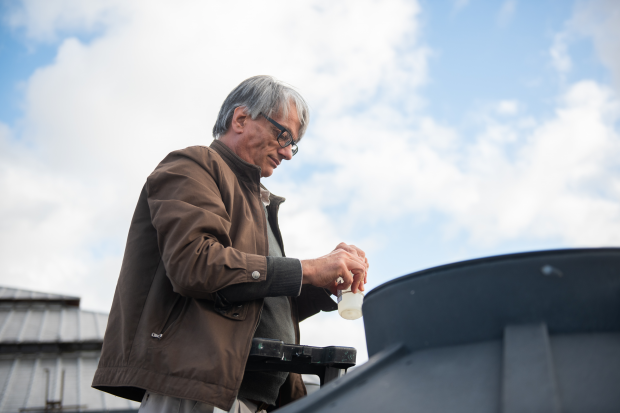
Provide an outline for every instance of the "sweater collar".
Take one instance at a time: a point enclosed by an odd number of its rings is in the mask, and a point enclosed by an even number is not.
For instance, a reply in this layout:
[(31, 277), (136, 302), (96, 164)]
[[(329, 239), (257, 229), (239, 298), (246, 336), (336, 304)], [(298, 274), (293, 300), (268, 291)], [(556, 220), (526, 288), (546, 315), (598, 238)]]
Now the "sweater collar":
[(261, 200), (266, 207), (272, 204), (272, 202), (278, 205), (285, 201), (286, 199), (282, 197), (276, 195), (272, 193), (261, 183), (260, 186), (260, 194)]
[(237, 155), (226, 145), (219, 140), (215, 139), (209, 147), (218, 153), (231, 169), (238, 179), (245, 181), (255, 187), (257, 193), (260, 189), (261, 168), (245, 161)]

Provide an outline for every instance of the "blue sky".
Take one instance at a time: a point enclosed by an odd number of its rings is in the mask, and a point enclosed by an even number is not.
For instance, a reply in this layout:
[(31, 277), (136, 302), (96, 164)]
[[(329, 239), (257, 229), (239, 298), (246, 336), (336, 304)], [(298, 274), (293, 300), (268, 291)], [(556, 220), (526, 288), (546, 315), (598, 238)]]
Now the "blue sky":
[[(430, 64), (431, 80), (425, 91), (429, 104), (429, 109), (435, 117), (454, 124), (467, 124), (466, 115), (484, 103), (505, 99), (514, 99), (524, 102), (528, 110), (537, 115), (549, 115), (555, 106), (555, 98), (564, 85), (560, 80), (550, 61), (549, 48), (556, 33), (561, 32), (573, 13), (574, 3), (569, 1), (548, 0), (537, 2), (515, 2), (514, 12), (502, 22), (501, 15), (502, 3), (495, 1), (474, 1), (459, 10), (449, 2), (423, 2), (429, 13), (423, 20), (425, 40), (432, 46), (436, 53)], [(571, 55), (580, 62), (566, 78), (565, 83), (586, 78), (609, 82), (609, 75), (597, 58), (590, 39), (582, 38), (571, 45)]]
[[(82, 296), (85, 308), (107, 311), (112, 298), (131, 214), (144, 179), (169, 150), (211, 142), (210, 131), (220, 104), (232, 87), (251, 75), (269, 73), (298, 87), (312, 108), (312, 122), (294, 161), (282, 166), (265, 183), (273, 192), (288, 197), (281, 218), (288, 256), (310, 258), (325, 254), (342, 240), (365, 248), (371, 260), (370, 288), (409, 272), (464, 259), (531, 250), (620, 244), (619, 102), (620, 66), (620, 9), (615, 1), (432, 1), (390, 0), (268, 2), (269, 8), (242, 1), (238, 9), (215, 2), (188, 2), (181, 6), (156, 2), (146, 4), (120, 1), (6, 2), (0, 6), (0, 185), (6, 195), (0, 202), (0, 284)], [(303, 322), (305, 343), (364, 346), (362, 322), (346, 322), (331, 314)], [(335, 328), (324, 332), (325, 321)]]

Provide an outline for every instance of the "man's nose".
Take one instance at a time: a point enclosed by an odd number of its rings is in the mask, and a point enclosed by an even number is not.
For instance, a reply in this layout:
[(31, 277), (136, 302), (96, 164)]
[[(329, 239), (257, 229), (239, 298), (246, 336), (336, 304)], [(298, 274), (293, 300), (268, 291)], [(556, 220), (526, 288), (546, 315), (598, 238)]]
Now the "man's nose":
[(292, 150), (292, 146), (290, 145), (289, 145), (284, 148), (279, 148), (278, 152), (283, 158), (287, 160), (291, 160), (293, 156)]

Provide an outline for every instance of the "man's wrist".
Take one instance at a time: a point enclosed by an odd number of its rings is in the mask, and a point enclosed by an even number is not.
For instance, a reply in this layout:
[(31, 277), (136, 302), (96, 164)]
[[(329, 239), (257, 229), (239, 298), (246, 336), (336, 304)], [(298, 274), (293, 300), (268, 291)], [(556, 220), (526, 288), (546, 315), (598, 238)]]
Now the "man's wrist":
[(312, 284), (312, 280), (314, 273), (314, 268), (312, 260), (300, 260), (300, 261), (302, 268), (302, 284)]
[(303, 276), (303, 268), (300, 264), (300, 260), (294, 258), (278, 257), (267, 256), (268, 272), (268, 277), (271, 277), (272, 282), (269, 291), (269, 296), (298, 296), (301, 291), (301, 287)]

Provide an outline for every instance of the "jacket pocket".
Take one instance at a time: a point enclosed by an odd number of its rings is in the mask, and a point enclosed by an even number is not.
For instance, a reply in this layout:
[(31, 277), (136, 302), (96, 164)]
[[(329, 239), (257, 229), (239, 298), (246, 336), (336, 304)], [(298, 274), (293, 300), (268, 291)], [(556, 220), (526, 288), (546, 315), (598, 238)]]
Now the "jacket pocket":
[(224, 317), (235, 320), (240, 321), (245, 320), (248, 311), (247, 310), (248, 304), (232, 304), (228, 303), (226, 299), (220, 294), (217, 291), (214, 295), (215, 297), (215, 301), (213, 304), (214, 311)]
[(158, 341), (164, 338), (164, 334), (169, 333), (172, 327), (176, 324), (179, 319), (184, 308), (188, 298), (179, 295), (175, 300), (163, 322), (157, 329), (157, 330), (151, 333), (151, 337), (158, 340)]

